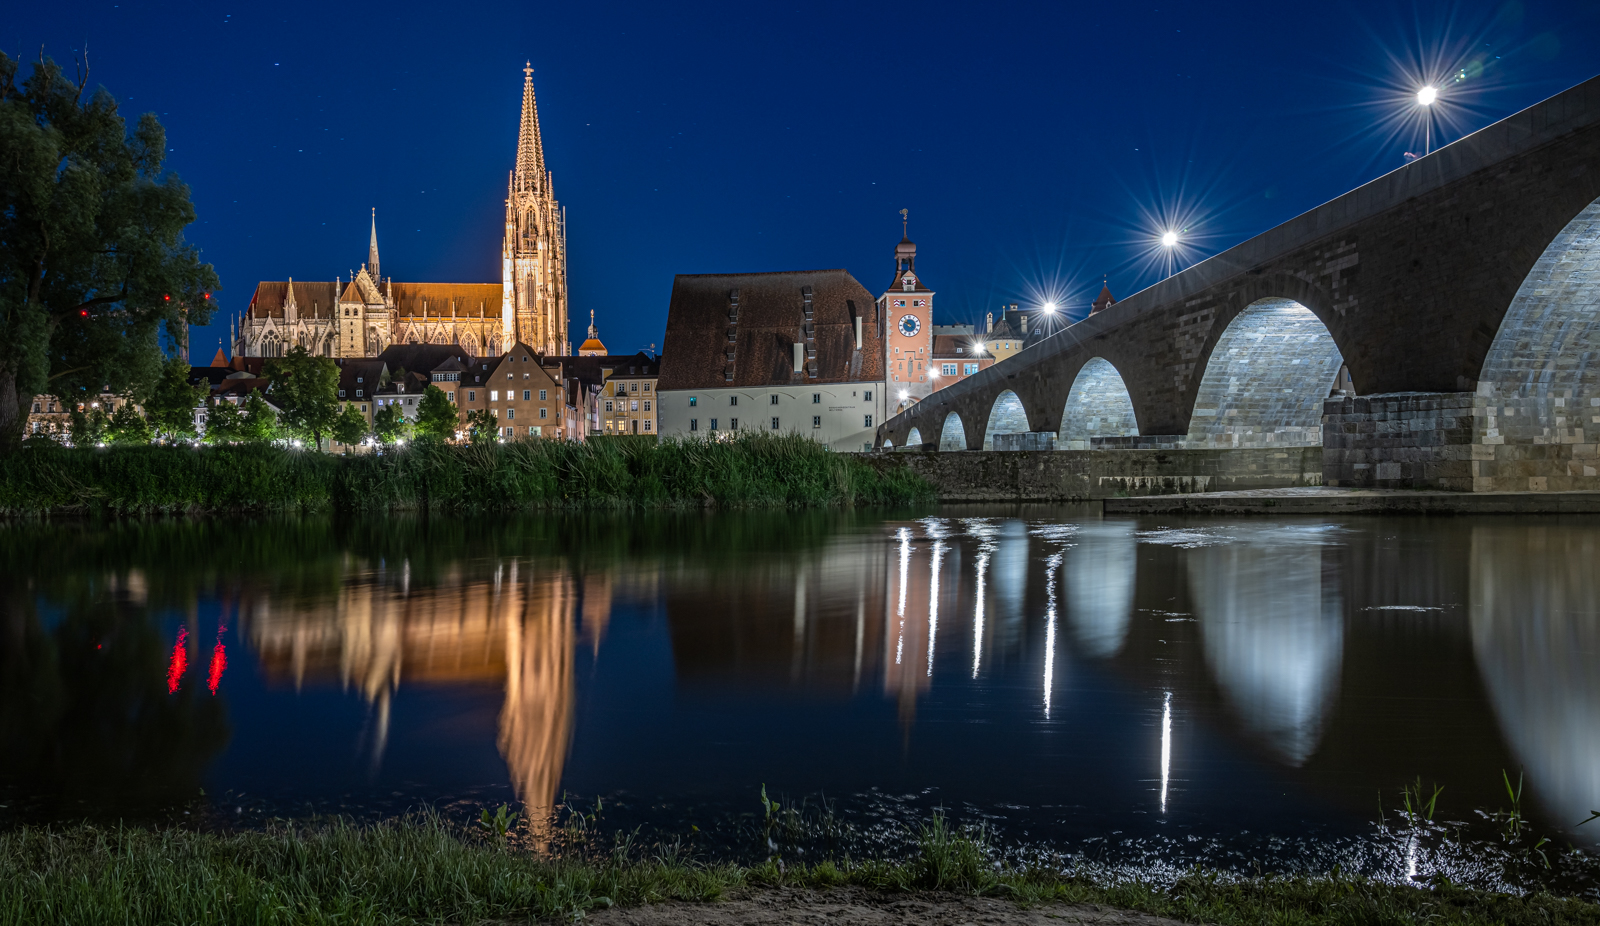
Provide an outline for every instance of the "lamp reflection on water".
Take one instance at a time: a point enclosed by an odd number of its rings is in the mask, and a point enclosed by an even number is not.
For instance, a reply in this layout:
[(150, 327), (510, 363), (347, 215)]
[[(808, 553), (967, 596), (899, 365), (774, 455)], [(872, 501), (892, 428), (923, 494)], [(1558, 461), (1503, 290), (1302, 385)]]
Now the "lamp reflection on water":
[(1163, 815), (1167, 812), (1171, 762), (1171, 728), (1172, 692), (1166, 691), (1164, 700), (1161, 739), (1161, 777), (1160, 810)]
[(1046, 586), (1047, 598), (1046, 623), (1045, 661), (1043, 683), (1043, 703), (1045, 720), (1050, 718), (1053, 685), (1057, 612), (1056, 577), (1062, 562), (1063, 554), (1057, 553), (1049, 556), (1046, 561)]

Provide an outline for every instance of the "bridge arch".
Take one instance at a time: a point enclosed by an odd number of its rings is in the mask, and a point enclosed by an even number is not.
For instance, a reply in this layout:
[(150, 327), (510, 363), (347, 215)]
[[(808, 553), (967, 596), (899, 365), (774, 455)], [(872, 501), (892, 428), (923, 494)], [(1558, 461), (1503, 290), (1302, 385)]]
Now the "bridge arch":
[(1263, 298), (1250, 303), (1226, 326), (1208, 355), (1191, 416), (1186, 442), (1190, 447), (1242, 447), (1320, 445), (1322, 408), (1345, 362), (1331, 332), (1318, 316), (1299, 302), (1284, 298)]
[(1027, 412), (1022, 400), (1014, 390), (1006, 389), (998, 394), (990, 407), (982, 445), (982, 450), (993, 450), (995, 434), (1026, 432), (1030, 430)]
[(1090, 439), (1096, 437), (1132, 437), (1140, 434), (1131, 396), (1119, 371), (1109, 360), (1095, 356), (1081, 367), (1069, 390), (1062, 414), (1057, 449), (1090, 449)]
[(939, 451), (967, 450), (967, 443), (966, 432), (963, 421), (958, 413), (950, 412), (945, 418), (939, 440)]
[(912, 427), (904, 441), (904, 446), (921, 448), (923, 441), (919, 427)]
[[(1593, 421), (1600, 407), (1600, 200), (1594, 201), (1569, 222), (1544, 251), (1515, 294), (1485, 357), (1478, 379), (1476, 395), (1486, 401), (1475, 442), (1493, 447), (1494, 463), (1480, 464), (1480, 473), (1494, 484), (1474, 486), (1480, 489), (1591, 489), (1600, 483), (1600, 457), (1579, 446), (1600, 441), (1600, 425)], [(1528, 460), (1518, 445), (1541, 445), (1537, 460)]]

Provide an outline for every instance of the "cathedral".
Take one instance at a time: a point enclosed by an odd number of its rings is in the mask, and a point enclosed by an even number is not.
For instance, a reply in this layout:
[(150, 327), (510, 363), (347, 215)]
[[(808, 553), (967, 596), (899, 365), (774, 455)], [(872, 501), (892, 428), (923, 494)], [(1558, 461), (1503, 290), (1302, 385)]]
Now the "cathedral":
[(296, 345), (323, 357), (374, 357), (392, 344), (455, 344), (470, 356), (499, 356), (519, 341), (549, 355), (569, 355), (565, 215), (554, 195), (544, 159), (530, 63), (525, 72), (517, 158), (508, 182), (500, 283), (399, 283), (381, 274), (374, 209), (367, 261), (347, 279), (338, 276), (332, 281), (262, 281), (231, 332), (234, 355), (280, 357)]

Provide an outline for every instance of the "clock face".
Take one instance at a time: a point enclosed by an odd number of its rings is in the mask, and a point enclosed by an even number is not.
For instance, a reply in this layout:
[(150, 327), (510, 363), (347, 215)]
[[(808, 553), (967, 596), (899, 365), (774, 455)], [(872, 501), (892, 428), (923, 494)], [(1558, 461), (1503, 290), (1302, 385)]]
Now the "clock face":
[(920, 320), (914, 315), (908, 314), (901, 317), (899, 324), (899, 329), (902, 334), (907, 337), (915, 336), (920, 330)]

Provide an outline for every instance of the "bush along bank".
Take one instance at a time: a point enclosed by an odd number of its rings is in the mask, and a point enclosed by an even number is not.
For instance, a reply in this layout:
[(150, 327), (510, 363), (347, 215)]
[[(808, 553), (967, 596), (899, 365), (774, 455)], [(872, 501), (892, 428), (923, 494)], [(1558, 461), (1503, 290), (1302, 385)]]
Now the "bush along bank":
[(421, 441), (382, 453), (341, 456), (256, 444), (205, 447), (151, 446), (96, 448), (30, 447), (0, 458), (0, 513), (11, 517), (82, 513), (135, 514), (312, 510), (498, 510), (649, 507), (816, 507), (911, 504), (934, 499), (931, 485), (901, 469), (882, 472), (851, 455), (834, 453), (803, 437), (754, 434), (727, 441), (662, 441), (611, 438), (582, 443), (537, 440), (471, 445)]
[(1427, 885), (1394, 884), (1346, 874), (1243, 877), (1197, 870), (1161, 882), (1042, 864), (1017, 866), (1000, 861), (979, 834), (951, 829), (939, 817), (923, 827), (908, 855), (891, 858), (744, 865), (697, 860), (680, 846), (630, 847), (625, 840), (557, 854), (516, 844), (504, 827), (504, 810), (473, 835), (430, 815), (368, 825), (334, 822), (274, 825), (265, 831), (206, 833), (174, 828), (26, 827), (0, 832), (0, 869), (17, 875), (0, 880), (0, 924), (147, 924), (188, 923), (362, 924), (572, 921), (599, 909), (670, 901), (713, 902), (734, 893), (776, 888), (860, 889), (887, 894), (994, 896), (1029, 905), (1057, 903), (1103, 905), (1197, 923), (1353, 926), (1360, 924), (1503, 924), (1507, 926), (1590, 926), (1600, 922), (1600, 904), (1539, 893), (1516, 895), (1466, 888), (1442, 881)]

